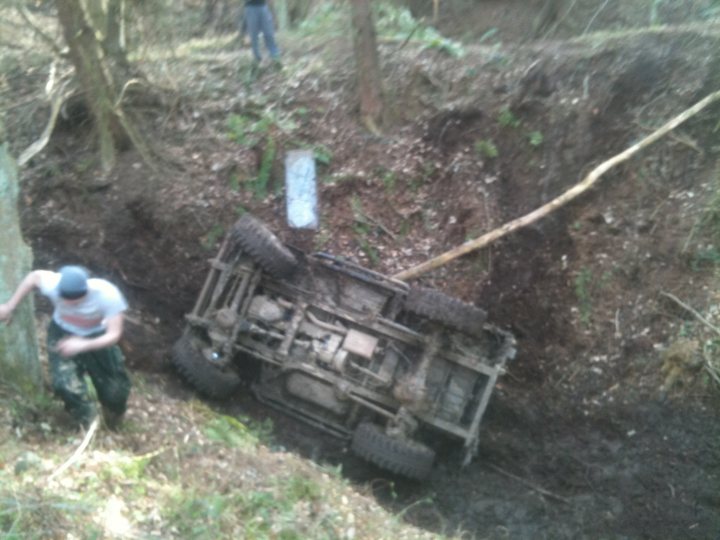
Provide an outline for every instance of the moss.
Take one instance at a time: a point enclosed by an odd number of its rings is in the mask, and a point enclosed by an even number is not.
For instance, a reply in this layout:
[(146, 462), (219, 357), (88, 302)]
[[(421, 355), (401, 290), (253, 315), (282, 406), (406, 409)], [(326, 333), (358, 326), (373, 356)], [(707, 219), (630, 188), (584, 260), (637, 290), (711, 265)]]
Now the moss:
[[(6, 232), (0, 240), (0, 300), (4, 301), (11, 296), (17, 285), (30, 268), (32, 263), (32, 253), (23, 239), (20, 229), (17, 207), (18, 181), (16, 166), (8, 152), (7, 144), (1, 144), (0, 149), (0, 228)], [(40, 381), (40, 371), (32, 298), (26, 298), (15, 312), (12, 323), (4, 327), (0, 335), (0, 362), (5, 382), (27, 389), (36, 387)]]

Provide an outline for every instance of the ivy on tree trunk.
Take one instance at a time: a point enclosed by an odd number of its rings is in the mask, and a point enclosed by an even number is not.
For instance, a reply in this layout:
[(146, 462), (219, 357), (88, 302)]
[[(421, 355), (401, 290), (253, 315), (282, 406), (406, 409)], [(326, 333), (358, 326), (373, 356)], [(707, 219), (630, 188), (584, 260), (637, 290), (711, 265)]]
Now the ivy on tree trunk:
[[(13, 293), (20, 282), (30, 270), (32, 262), (32, 252), (23, 239), (20, 228), (17, 204), (19, 187), (16, 165), (11, 157), (0, 124), (0, 228), (4, 232), (0, 237), (0, 302), (6, 302)], [(7, 324), (0, 323), (0, 370), (4, 382), (16, 385), (25, 389), (40, 386), (41, 374), (32, 298), (25, 299), (16, 309), (11, 322)]]

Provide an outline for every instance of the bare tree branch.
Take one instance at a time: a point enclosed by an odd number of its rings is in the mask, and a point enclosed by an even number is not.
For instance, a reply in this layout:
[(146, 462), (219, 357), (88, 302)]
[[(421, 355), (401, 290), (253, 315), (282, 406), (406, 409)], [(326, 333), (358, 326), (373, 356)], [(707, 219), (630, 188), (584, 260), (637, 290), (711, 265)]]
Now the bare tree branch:
[(27, 9), (23, 6), (18, 5), (16, 8), (18, 12), (23, 19), (40, 38), (44, 42), (48, 45), (55, 54), (62, 57), (63, 53), (60, 46), (58, 46), (57, 42), (41, 30), (38, 26), (32, 19)]
[(76, 462), (77, 462), (93, 438), (99, 426), (99, 417), (96, 417), (92, 422), (82, 442), (70, 457), (57, 469), (50, 475), (49, 480), (52, 480), (61, 474)]
[(22, 166), (26, 164), (46, 146), (53, 132), (59, 111), (66, 99), (72, 92), (65, 90), (69, 81), (65, 81), (61, 84), (57, 84), (55, 75), (56, 71), (54, 65), (50, 68), (50, 73), (46, 87), (46, 91), (50, 99), (50, 105), (51, 105), (49, 118), (45, 128), (39, 139), (34, 142), (26, 149), (22, 153), (18, 159), (18, 165)]
[(683, 302), (675, 296), (662, 290), (660, 294), (672, 300), (679, 305), (692, 314), (701, 322), (710, 329), (714, 331), (716, 334), (720, 335), (720, 329), (712, 324), (693, 308), (687, 304)]
[(559, 501), (565, 503), (571, 502), (566, 498), (555, 494), (541, 487), (513, 474), (506, 471), (498, 466), (488, 463), (487, 466), (499, 473), (517, 481), (545, 496)]

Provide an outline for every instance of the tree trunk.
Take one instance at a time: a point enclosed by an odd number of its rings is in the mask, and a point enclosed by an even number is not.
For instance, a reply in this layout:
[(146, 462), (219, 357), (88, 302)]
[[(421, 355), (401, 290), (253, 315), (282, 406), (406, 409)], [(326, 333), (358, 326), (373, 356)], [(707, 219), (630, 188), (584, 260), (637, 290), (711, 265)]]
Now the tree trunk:
[(382, 82), (377, 49), (376, 34), (371, 11), (370, 0), (351, 0), (352, 23), (358, 87), (361, 117), (366, 126), (372, 131), (376, 132), (382, 123), (383, 111)]
[[(32, 263), (32, 252), (23, 239), (21, 234), (17, 204), (18, 198), (18, 181), (16, 165), (9, 154), (1, 123), (0, 126), (0, 227), (4, 231), (0, 238), (0, 301), (4, 302), (12, 295), (16, 287), (29, 271)], [(41, 374), (32, 298), (27, 298), (15, 310), (12, 321), (5, 327), (0, 322), (0, 371), (4, 381), (28, 391), (35, 390), (41, 383)]]
[(313, 7), (313, 0), (283, 0), (286, 4), (288, 15), (288, 28), (297, 27), (300, 23), (308, 18)]
[(105, 50), (115, 50), (126, 51), (125, 28), (125, 12), (126, 6), (124, 0), (108, 0), (107, 5), (107, 32), (105, 40), (108, 45)]
[(109, 170), (114, 165), (117, 153), (133, 144), (143, 156), (147, 157), (146, 145), (135, 128), (123, 114), (119, 100), (121, 81), (117, 80), (106, 61), (101, 42), (97, 39), (96, 32), (89, 24), (80, 0), (57, 0), (58, 15), (66, 42), (70, 51), (70, 56), (85, 94), (85, 100), (93, 118), (99, 144), (102, 169)]
[(290, 25), (289, 20), (289, 13), (287, 0), (275, 0), (273, 3), (274, 10), (277, 28), (279, 32), (284, 32), (288, 30)]
[(107, 17), (104, 0), (81, 0), (83, 6), (91, 27), (99, 34), (101, 42), (107, 36)]
[(106, 31), (103, 42), (103, 49), (106, 54), (118, 67), (125, 77), (129, 77), (131, 72), (130, 64), (127, 58), (127, 54), (125, 32), (125, 13), (126, 5), (125, 0), (108, 0), (105, 25)]
[(229, 2), (229, 0), (205, 0), (204, 19), (202, 26), (204, 31), (216, 32), (233, 30), (237, 25), (237, 18), (238, 12), (243, 10), (244, 2)]

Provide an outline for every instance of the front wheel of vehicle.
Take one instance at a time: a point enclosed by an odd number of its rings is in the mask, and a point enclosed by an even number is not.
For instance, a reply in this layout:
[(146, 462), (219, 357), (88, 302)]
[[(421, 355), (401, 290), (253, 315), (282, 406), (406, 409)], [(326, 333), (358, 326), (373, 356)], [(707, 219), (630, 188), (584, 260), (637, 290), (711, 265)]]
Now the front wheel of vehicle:
[(351, 447), (352, 451), (360, 457), (388, 471), (416, 480), (423, 480), (429, 476), (435, 457), (435, 452), (424, 444), (411, 440), (388, 435), (376, 424), (364, 422), (360, 424), (354, 432)]
[(234, 225), (231, 233), (236, 242), (247, 252), (256, 263), (272, 276), (278, 279), (286, 278), (294, 272), (298, 263), (291, 251), (260, 221), (249, 214), (245, 214)]
[(241, 379), (236, 373), (229, 371), (224, 371), (207, 360), (204, 356), (202, 350), (202, 341), (190, 331), (186, 331), (175, 343), (172, 350), (172, 358), (173, 364), (180, 374), (197, 390), (206, 397), (217, 399), (224, 399), (230, 397), (240, 385)]

